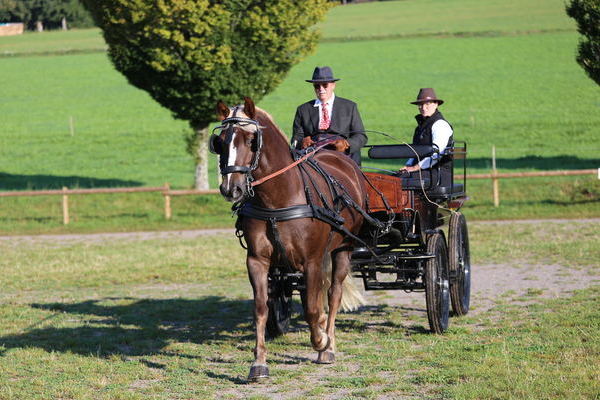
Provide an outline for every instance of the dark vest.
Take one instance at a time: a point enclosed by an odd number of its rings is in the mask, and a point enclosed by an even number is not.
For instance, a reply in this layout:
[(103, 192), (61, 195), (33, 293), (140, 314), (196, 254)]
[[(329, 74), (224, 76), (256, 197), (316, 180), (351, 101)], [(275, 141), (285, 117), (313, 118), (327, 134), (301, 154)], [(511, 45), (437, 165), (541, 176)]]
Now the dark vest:
[[(413, 138), (413, 144), (422, 145), (433, 145), (432, 134), (432, 125), (439, 120), (443, 120), (447, 122), (439, 110), (435, 110), (437, 111), (429, 117), (424, 117), (420, 114), (414, 117), (416, 118), (418, 124), (415, 130)], [(441, 168), (450, 169), (452, 168), (450, 157), (443, 155), (438, 162)], [(454, 144), (453, 135), (448, 139), (447, 147), (452, 147)], [(418, 162), (414, 159), (413, 166)]]

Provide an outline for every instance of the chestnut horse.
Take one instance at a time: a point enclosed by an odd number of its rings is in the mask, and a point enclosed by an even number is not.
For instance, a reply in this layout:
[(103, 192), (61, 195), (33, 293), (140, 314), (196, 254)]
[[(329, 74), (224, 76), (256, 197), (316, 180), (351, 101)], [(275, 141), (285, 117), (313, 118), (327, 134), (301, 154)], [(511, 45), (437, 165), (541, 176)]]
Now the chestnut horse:
[[(219, 135), (213, 135), (210, 142), (211, 148), (219, 157), (222, 179), (219, 192), (229, 201), (249, 207), (257, 213), (264, 212), (273, 217), (257, 218), (243, 213), (237, 224), (247, 244), (247, 268), (254, 295), (254, 311), (256, 335), (255, 359), (250, 369), (249, 381), (269, 377), (266, 362), (265, 330), (268, 316), (268, 274), (271, 267), (283, 259), (294, 270), (303, 273), (307, 293), (303, 300), (305, 318), (309, 326), (312, 346), (318, 353), (316, 363), (333, 363), (335, 359), (335, 321), (342, 297), (344, 280), (351, 271), (350, 257), (353, 246), (353, 237), (360, 229), (365, 215), (356, 209), (365, 208), (365, 182), (362, 172), (351, 158), (332, 150), (321, 150), (313, 152), (310, 157), (325, 174), (319, 172), (300, 163), (286, 170), (294, 161), (287, 138), (266, 112), (255, 107), (251, 99), (245, 98), (245, 104), (229, 108), (222, 101), (217, 104), (217, 113), (222, 122)], [(331, 257), (331, 285), (328, 291), (328, 315), (324, 313), (323, 304), (323, 267), (326, 257)], [(339, 225), (324, 222), (323, 213), (312, 215), (310, 209), (334, 210), (334, 218)]]

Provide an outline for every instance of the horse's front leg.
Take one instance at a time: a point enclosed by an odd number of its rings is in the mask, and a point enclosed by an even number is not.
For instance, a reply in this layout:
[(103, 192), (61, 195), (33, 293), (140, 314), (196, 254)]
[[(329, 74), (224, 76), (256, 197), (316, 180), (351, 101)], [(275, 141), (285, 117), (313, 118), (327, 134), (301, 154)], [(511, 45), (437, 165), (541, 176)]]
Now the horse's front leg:
[(329, 344), (329, 337), (325, 334), (326, 320), (324, 313), (322, 299), (323, 294), (322, 287), (323, 284), (321, 270), (321, 262), (310, 261), (305, 266), (304, 275), (306, 287), (306, 300), (304, 306), (305, 314), (305, 318), (309, 326), (311, 343), (314, 349), (318, 351), (322, 351), (328, 348)]
[(344, 280), (348, 275), (350, 271), (350, 251), (338, 251), (332, 254), (332, 276), (328, 299), (329, 311), (327, 322), (326, 334), (329, 338), (329, 347), (318, 353), (317, 363), (330, 364), (335, 361), (335, 323), (338, 311), (340, 306), (343, 293), (343, 284)]
[(268, 260), (254, 257), (247, 256), (247, 268), (254, 295), (254, 316), (255, 322), (256, 342), (254, 350), (255, 359), (250, 369), (248, 380), (253, 381), (269, 377), (269, 373), (266, 361), (265, 331), (268, 314), (268, 308), (267, 304), (268, 294), (268, 274), (269, 264)]

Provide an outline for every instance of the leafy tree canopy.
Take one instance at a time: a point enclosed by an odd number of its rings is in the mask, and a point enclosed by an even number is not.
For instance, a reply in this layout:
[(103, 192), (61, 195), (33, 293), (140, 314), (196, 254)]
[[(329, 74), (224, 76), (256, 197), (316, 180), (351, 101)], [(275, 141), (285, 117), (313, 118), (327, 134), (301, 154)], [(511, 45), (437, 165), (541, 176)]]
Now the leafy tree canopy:
[(323, 18), (329, 7), (328, 0), (149, 0), (81, 0), (91, 12), (97, 25), (102, 28), (109, 50), (109, 55), (116, 68), (125, 75), (131, 84), (148, 92), (158, 103), (171, 110), (176, 118), (187, 120), (196, 129), (206, 126), (215, 119), (214, 108), (217, 100), (221, 99), (230, 104), (238, 103), (243, 95), (251, 96), (256, 102), (276, 87), (283, 79), (289, 69), (316, 46), (318, 33), (309, 28)]
[(187, 141), (187, 149), (196, 159), (196, 188), (208, 189), (207, 140), (209, 123), (216, 119), (215, 106), (218, 99), (234, 105), (244, 96), (250, 96), (257, 102), (276, 87), (284, 78), (289, 69), (316, 46), (319, 33), (309, 28), (322, 19), (332, 3), (323, 0), (82, 0), (95, 22), (103, 31), (110, 58), (117, 70), (124, 74), (131, 84), (148, 92), (157, 102), (171, 111), (175, 117), (189, 122), (194, 131)]
[(576, 20), (578, 26), (578, 30), (583, 36), (579, 43), (578, 50), (577, 61), (584, 69), (589, 76), (600, 86), (600, 0), (572, 0), (566, 7), (567, 14)]

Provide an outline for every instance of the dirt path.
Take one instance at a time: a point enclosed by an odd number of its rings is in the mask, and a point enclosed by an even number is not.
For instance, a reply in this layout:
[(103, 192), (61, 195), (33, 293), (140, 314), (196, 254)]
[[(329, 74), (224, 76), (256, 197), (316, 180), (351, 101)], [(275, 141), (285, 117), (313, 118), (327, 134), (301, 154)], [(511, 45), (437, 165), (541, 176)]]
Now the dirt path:
[[(536, 265), (524, 263), (518, 266), (505, 264), (472, 265), (472, 284), (471, 295), (472, 313), (482, 312), (488, 310), (500, 301), (522, 301), (523, 296), (533, 298), (547, 298), (563, 296), (574, 290), (588, 287), (600, 283), (600, 275), (591, 271), (574, 270), (558, 265)], [(194, 239), (216, 234), (233, 235), (235, 229), (214, 229), (175, 231), (107, 233), (22, 236), (0, 236), (0, 242), (9, 242), (17, 246), (43, 242), (56, 244), (93, 243), (128, 240), (185, 239)], [(405, 306), (419, 312), (425, 312), (425, 301), (423, 293), (406, 293), (402, 291), (378, 291), (365, 293), (369, 304), (385, 304)], [(580, 220), (557, 219), (547, 220), (476, 221), (469, 222), (469, 225), (488, 224), (533, 224), (583, 222), (600, 223), (600, 218)], [(359, 287), (363, 284), (357, 280)]]

